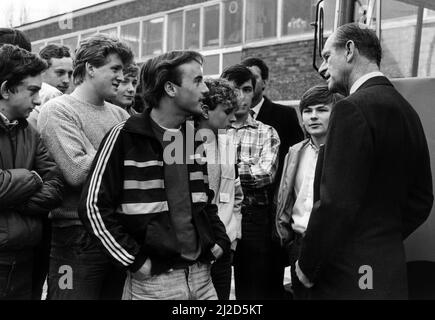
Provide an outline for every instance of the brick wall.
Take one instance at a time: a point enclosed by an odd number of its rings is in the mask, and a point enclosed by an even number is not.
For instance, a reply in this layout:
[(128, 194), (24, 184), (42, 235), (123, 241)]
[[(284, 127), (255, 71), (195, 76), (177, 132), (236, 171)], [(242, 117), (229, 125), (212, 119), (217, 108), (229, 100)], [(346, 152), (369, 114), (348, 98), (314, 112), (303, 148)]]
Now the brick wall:
[(170, 1), (152, 0), (136, 0), (136, 1), (128, 3), (102, 10), (89, 14), (83, 16), (73, 17), (73, 29), (61, 29), (58, 22), (43, 26), (30, 30), (24, 31), (31, 41), (53, 37), (82, 30), (96, 27), (129, 19), (137, 17), (144, 16), (159, 12), (182, 7), (191, 4), (199, 3), (205, 1), (197, 0), (174, 0)]
[(256, 48), (245, 48), (242, 52), (242, 59), (251, 56), (259, 57), (265, 61), (269, 68), (269, 81), (266, 95), (273, 100), (299, 100), (303, 93), (312, 86), (324, 83), (323, 79), (318, 75), (312, 66), (312, 57), (313, 41), (302, 41), (290, 43), (280, 44)]

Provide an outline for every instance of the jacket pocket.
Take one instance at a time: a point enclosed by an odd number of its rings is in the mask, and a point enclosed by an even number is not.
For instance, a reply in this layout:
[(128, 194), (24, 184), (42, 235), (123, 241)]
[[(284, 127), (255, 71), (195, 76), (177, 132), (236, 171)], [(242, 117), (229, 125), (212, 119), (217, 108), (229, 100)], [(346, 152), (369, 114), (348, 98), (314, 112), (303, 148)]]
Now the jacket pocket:
[(10, 213), (4, 216), (7, 221), (7, 227), (8, 237), (4, 247), (7, 247), (9, 249), (20, 249), (28, 247), (33, 247), (39, 244), (41, 239), (42, 231), (42, 220), (38, 217), (34, 217), (22, 215), (14, 212), (10, 212)]

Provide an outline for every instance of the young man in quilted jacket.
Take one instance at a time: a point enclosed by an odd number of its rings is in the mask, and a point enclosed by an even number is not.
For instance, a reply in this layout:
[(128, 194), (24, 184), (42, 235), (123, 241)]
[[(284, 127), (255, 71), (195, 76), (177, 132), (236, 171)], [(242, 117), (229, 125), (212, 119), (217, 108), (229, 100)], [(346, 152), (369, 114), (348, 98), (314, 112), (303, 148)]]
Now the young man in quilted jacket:
[(29, 125), (26, 119), (35, 106), (40, 104), (39, 92), (42, 81), (41, 74), (47, 67), (46, 63), (35, 55), (14, 45), (6, 44), (0, 47), (0, 299), (31, 299), (32, 289), (32, 272), (35, 246), (40, 242), (42, 230), (42, 218), (47, 215), (50, 210), (58, 206), (61, 202), (63, 183), (60, 172), (48, 153), (35, 129)]

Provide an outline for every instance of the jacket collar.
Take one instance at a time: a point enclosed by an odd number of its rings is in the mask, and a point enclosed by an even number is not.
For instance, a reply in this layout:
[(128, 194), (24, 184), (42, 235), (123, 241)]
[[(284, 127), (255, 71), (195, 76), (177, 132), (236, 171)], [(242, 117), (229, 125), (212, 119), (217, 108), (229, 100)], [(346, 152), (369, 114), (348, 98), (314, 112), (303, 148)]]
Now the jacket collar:
[[(123, 128), (125, 131), (142, 135), (152, 138), (156, 138), (152, 128), (151, 120), (152, 121), (150, 114), (151, 109), (143, 111), (142, 113), (133, 115), (127, 119), (125, 124)], [(185, 132), (186, 126), (186, 121), (182, 125), (181, 130)]]
[(5, 121), (7, 120), (4, 116), (0, 114), (0, 128), (5, 131), (9, 131), (15, 128), (26, 128), (28, 125), (28, 123), (26, 119), (19, 119), (13, 122)]
[(393, 86), (391, 82), (384, 76), (377, 76), (369, 79), (360, 86), (356, 91), (357, 91), (374, 86), (382, 85)]

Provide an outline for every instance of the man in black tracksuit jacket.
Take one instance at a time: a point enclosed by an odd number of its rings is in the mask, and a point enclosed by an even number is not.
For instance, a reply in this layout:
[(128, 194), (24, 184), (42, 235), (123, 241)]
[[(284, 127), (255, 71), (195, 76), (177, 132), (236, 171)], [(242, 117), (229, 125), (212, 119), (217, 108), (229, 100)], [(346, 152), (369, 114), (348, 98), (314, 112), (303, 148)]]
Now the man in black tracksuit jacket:
[[(195, 52), (170, 52), (147, 61), (141, 72), (144, 99), (151, 108), (114, 127), (103, 140), (96, 157), (80, 201), (79, 214), (84, 225), (97, 239), (115, 261), (129, 269), (123, 299), (217, 299), (210, 275), (210, 263), (222, 255), (224, 250), (229, 250), (230, 243), (224, 227), (217, 214), (217, 206), (210, 204), (214, 194), (208, 187), (207, 166), (198, 150), (200, 144), (193, 145), (194, 131), (190, 124), (184, 122), (189, 115), (202, 113), (201, 100), (204, 92), (208, 90), (202, 79), (202, 56)], [(187, 156), (173, 164), (170, 152), (171, 148)], [(172, 142), (167, 136), (176, 137)]]

